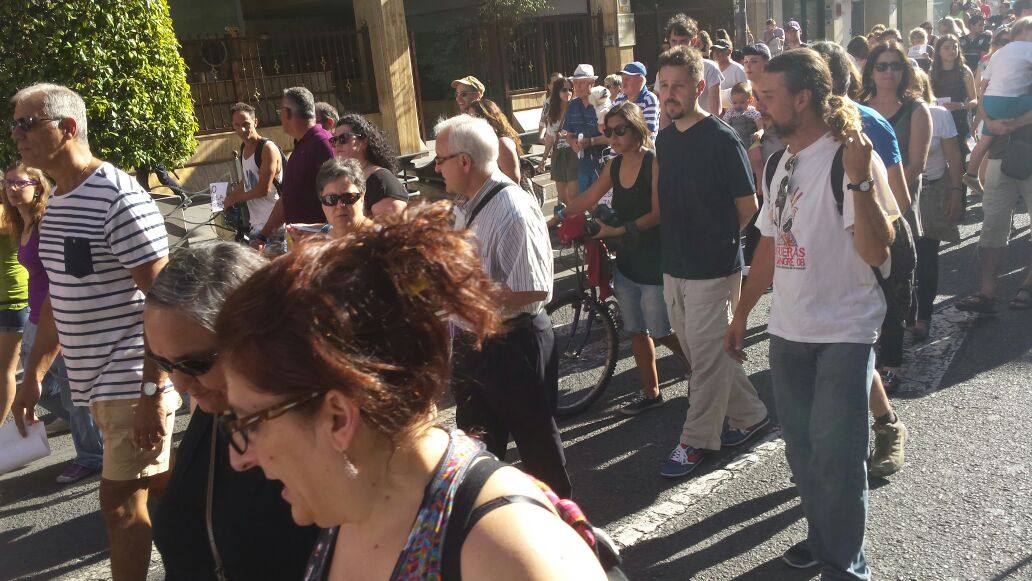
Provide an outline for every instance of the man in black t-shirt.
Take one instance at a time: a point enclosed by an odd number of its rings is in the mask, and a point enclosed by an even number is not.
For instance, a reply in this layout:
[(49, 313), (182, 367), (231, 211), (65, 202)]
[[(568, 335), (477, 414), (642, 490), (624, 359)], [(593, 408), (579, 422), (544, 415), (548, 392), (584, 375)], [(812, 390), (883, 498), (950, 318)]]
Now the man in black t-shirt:
[[(670, 322), (693, 369), (688, 411), (679, 442), (660, 471), (663, 476), (673, 478), (688, 475), (702, 460), (705, 451), (741, 444), (768, 424), (767, 411), (740, 365), (723, 352), (722, 340), (739, 294), (741, 281), (740, 232), (757, 210), (754, 184), (745, 149), (731, 128), (699, 108), (697, 98), (706, 88), (701, 55), (693, 48), (678, 46), (660, 55), (657, 87), (664, 114), (672, 121), (657, 136), (658, 185), (661, 214), (660, 231), (665, 298)], [(726, 415), (729, 429), (723, 430)]]
[(962, 52), (966, 63), (972, 71), (976, 70), (982, 56), (988, 52), (993, 37), (991, 33), (985, 30), (985, 22), (984, 17), (980, 12), (969, 17), (969, 25), (970, 33), (961, 38), (960, 43)]

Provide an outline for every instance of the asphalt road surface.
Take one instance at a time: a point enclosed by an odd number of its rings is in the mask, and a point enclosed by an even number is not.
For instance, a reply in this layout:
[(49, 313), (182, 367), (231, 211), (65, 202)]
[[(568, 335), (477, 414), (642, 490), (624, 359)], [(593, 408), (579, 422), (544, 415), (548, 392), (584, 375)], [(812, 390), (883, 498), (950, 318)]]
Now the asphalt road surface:
[[(876, 578), (931, 580), (970, 579), (1032, 579), (1032, 439), (1026, 426), (1032, 414), (1032, 311), (1002, 311), (995, 317), (972, 317), (956, 311), (951, 304), (977, 287), (974, 265), (981, 210), (977, 203), (968, 214), (962, 242), (942, 249), (941, 286), (931, 340), (916, 348), (907, 344), (906, 383), (894, 400), (897, 412), (910, 429), (906, 468), (888, 480), (872, 481), (866, 553)], [(780, 561), (781, 552), (806, 535), (798, 497), (789, 477), (783, 445), (776, 427), (744, 448), (713, 455), (689, 478), (673, 481), (659, 477), (659, 467), (675, 444), (687, 403), (688, 383), (674, 357), (661, 348), (660, 374), (668, 404), (630, 420), (615, 412), (637, 389), (637, 375), (625, 340), (616, 376), (604, 400), (562, 428), (576, 497), (594, 523), (605, 528), (622, 546), (626, 571), (631, 579), (729, 579), (790, 580), (814, 578), (816, 571), (791, 570)], [(96, 478), (63, 488), (53, 482), (72, 454), (68, 435), (53, 439), (54, 454), (48, 459), (0, 478), (0, 579), (102, 579), (108, 576), (105, 532), (98, 510)], [(747, 371), (773, 413), (765, 330), (767, 303), (761, 303), (750, 322)], [(1031, 255), (1027, 214), (1016, 216), (1017, 236), (1008, 252), (1001, 297), (1009, 300), (1019, 283), (1021, 260)], [(151, 579), (162, 579), (161, 561), (155, 553)]]

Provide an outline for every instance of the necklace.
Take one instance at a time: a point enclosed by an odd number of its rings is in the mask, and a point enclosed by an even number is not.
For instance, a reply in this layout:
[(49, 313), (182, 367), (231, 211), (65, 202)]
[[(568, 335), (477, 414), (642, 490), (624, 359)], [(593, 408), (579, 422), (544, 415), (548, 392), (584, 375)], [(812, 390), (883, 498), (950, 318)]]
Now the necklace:
[[(74, 181), (76, 187), (81, 184), (87, 174), (90, 170), (93, 165), (94, 160), (91, 156), (91, 158), (77, 177)], [(62, 191), (60, 194), (55, 193), (55, 195), (64, 195), (75, 189), (74, 187), (67, 192)]]

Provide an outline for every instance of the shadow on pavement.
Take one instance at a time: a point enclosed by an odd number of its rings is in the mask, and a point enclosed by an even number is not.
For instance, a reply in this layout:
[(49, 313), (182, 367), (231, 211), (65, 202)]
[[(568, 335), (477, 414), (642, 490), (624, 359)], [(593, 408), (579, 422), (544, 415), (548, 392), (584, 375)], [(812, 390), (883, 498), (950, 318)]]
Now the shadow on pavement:
[[(678, 530), (668, 535), (647, 540), (625, 550), (624, 555), (629, 569), (640, 571), (644, 578), (655, 579), (670, 578), (685, 579), (748, 552), (803, 518), (801, 507), (796, 505), (786, 510), (781, 510), (765, 519), (749, 525), (705, 548), (669, 561), (669, 557), (704, 543), (708, 539), (751, 519), (758, 515), (773, 511), (797, 498), (795, 487), (788, 487), (761, 497), (729, 507), (689, 527)], [(788, 569), (782, 564), (776, 568)]]
[[(17, 559), (0, 559), (0, 570), (6, 579), (20, 578), (25, 579), (56, 579), (64, 572), (80, 569), (84, 566), (107, 558), (107, 533), (99, 511), (71, 519), (56, 526), (40, 529), (35, 533), (18, 536), (30, 530), (28, 526), (17, 530), (0, 533), (1, 555), (17, 555)], [(68, 564), (60, 570), (49, 570), (62, 564)]]

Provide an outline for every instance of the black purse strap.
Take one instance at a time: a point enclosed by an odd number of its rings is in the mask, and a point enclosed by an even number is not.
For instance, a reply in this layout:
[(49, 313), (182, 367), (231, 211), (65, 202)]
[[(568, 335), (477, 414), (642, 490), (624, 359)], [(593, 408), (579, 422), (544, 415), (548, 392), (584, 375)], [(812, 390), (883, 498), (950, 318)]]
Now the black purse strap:
[(499, 193), (510, 184), (502, 182), (495, 185), (480, 201), (472, 210), (466, 220), (466, 229), (470, 228), (473, 222), (482, 209)]

